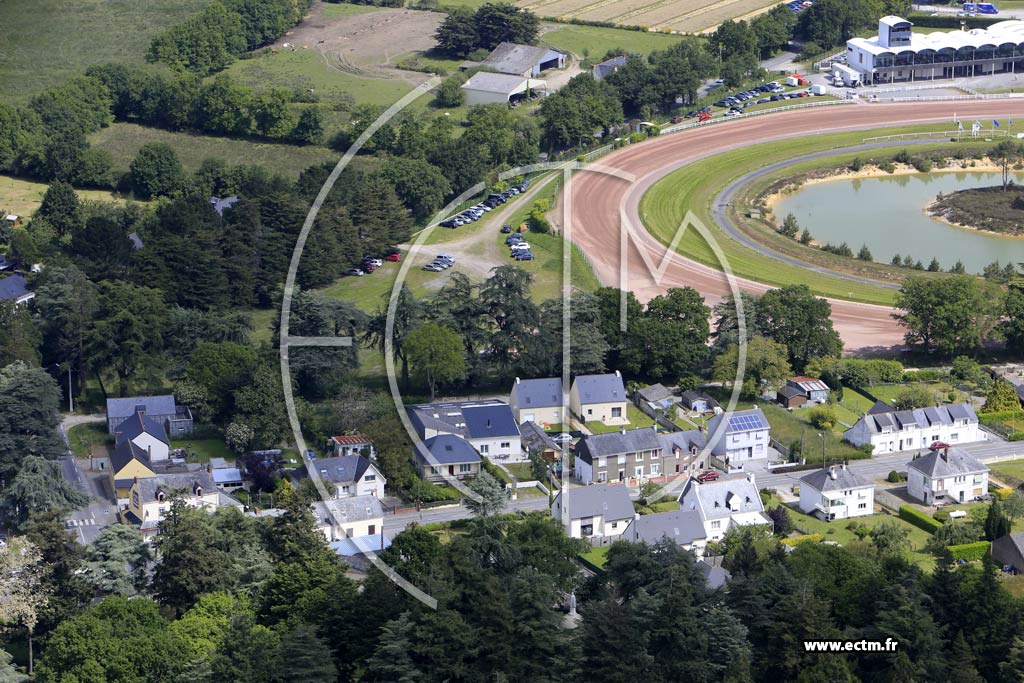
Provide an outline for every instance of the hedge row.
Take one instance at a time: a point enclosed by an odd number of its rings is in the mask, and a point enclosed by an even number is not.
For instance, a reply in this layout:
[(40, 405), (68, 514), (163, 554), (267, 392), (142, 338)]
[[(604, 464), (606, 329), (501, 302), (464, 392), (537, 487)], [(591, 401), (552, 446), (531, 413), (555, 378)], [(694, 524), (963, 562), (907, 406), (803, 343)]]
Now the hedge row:
[(971, 543), (949, 546), (948, 549), (952, 556), (953, 560), (957, 561), (961, 560), (970, 561), (982, 560), (988, 552), (991, 545), (989, 541), (979, 541)]
[(943, 525), (932, 517), (912, 507), (904, 505), (899, 507), (899, 518), (922, 529), (929, 533), (933, 534)]
[(981, 423), (985, 424), (1004, 421), (1016, 418), (1017, 419), (1024, 419), (1024, 410), (1016, 410), (1012, 411), (1003, 411), (987, 413), (979, 413), (978, 417)]
[(780, 539), (782, 543), (788, 546), (793, 547), (805, 542), (818, 543), (822, 541), (824, 537), (822, 533), (814, 533), (810, 534), (807, 534)]

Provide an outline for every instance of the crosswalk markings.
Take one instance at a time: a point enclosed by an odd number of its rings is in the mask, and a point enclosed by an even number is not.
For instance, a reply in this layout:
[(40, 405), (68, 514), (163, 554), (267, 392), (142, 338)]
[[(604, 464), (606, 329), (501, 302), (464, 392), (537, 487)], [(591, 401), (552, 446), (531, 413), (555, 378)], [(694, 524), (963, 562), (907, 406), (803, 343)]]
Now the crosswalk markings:
[(89, 518), (91, 519), (77, 520), (73, 519), (67, 520), (66, 525), (70, 527), (89, 526), (96, 525), (96, 522), (94, 518)]

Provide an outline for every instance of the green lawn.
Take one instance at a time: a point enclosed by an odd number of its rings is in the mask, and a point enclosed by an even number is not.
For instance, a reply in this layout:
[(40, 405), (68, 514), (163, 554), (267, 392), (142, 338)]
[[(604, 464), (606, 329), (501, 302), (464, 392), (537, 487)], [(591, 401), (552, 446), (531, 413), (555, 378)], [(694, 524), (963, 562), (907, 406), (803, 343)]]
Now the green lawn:
[(998, 476), (1012, 477), (1013, 479), (1024, 482), (1024, 459), (1017, 460), (994, 463), (990, 466), (993, 473)]
[(599, 569), (603, 568), (606, 561), (606, 556), (610, 546), (600, 546), (598, 547), (594, 547), (581, 554), (580, 557), (586, 560)]
[(544, 33), (541, 38), (542, 42), (556, 49), (572, 53), (580, 59), (599, 60), (611, 50), (620, 50), (647, 55), (654, 51), (667, 49), (684, 38), (680, 35), (674, 35), (633, 31), (621, 29), (576, 25), (559, 25), (559, 27)]
[(189, 461), (208, 462), (210, 458), (217, 457), (226, 458), (230, 460), (235, 457), (227, 447), (222, 439), (172, 439), (171, 444), (172, 449), (184, 448), (188, 450), (190, 454)]
[[(735, 275), (774, 285), (807, 284), (819, 295), (885, 305), (892, 305), (896, 290), (870, 284), (864, 284), (798, 268), (780, 268), (778, 260), (749, 249), (728, 237), (711, 220), (710, 203), (720, 190), (732, 180), (748, 172), (772, 163), (819, 150), (839, 149), (860, 144), (864, 138), (901, 132), (945, 130), (949, 124), (842, 133), (818, 137), (807, 136), (746, 147), (689, 164), (665, 177), (648, 190), (641, 202), (641, 215), (647, 229), (664, 244), (670, 243), (687, 212), (692, 211), (709, 229), (720, 245)], [(769, 230), (759, 230), (756, 237), (774, 248), (776, 244), (829, 267), (841, 268), (860, 267), (859, 263), (802, 246)], [(709, 244), (694, 230), (687, 230), (678, 247), (679, 253), (717, 268), (722, 268)], [(838, 152), (836, 158), (794, 165), (779, 174), (791, 175), (811, 166), (825, 167), (854, 156), (851, 152), (844, 157)], [(950, 149), (950, 142), (913, 147), (916, 153), (938, 149)], [(882, 264), (864, 264), (864, 268), (881, 273), (886, 272)], [(841, 107), (835, 115), (842, 116)]]
[[(41, 203), (48, 186), (47, 184), (34, 182), (9, 176), (0, 176), (0, 208), (5, 214), (11, 213), (26, 217), (31, 216)], [(81, 200), (123, 203), (127, 201), (128, 197), (117, 193), (101, 190), (84, 190), (80, 189), (75, 192)]]
[(340, 3), (338, 4), (325, 4), (323, 8), (323, 16), (330, 18), (340, 18), (355, 15), (370, 13), (378, 10), (379, 8), (369, 5), (359, 5), (347, 3)]
[(160, 32), (200, 12), (211, 0), (169, 0), (165, 2), (151, 2), (136, 0), (34, 0), (30, 2), (0, 2), (0, 25), (3, 29), (0, 45), (0, 86), (8, 103), (23, 103), (39, 92), (82, 72), (90, 65), (112, 62), (130, 64), (142, 64), (152, 38)]
[(509, 472), (519, 481), (533, 481), (534, 477), (532, 473), (531, 463), (527, 462), (516, 463), (505, 465)]
[[(910, 383), (891, 385), (882, 385), (871, 388), (867, 390), (879, 399), (888, 403), (891, 403), (893, 399), (906, 389), (913, 386), (921, 386), (933, 392), (933, 393), (940, 404), (948, 402), (948, 394), (952, 387), (951, 385), (945, 382), (915, 382)], [(958, 392), (958, 395), (963, 396), (963, 392)]]
[(115, 170), (126, 171), (138, 151), (144, 144), (152, 142), (163, 142), (172, 146), (186, 170), (195, 171), (205, 159), (213, 158), (222, 159), (229, 165), (244, 164), (259, 165), (294, 180), (300, 172), (312, 166), (337, 161), (341, 156), (325, 147), (311, 146), (301, 146), (169, 131), (126, 123), (116, 123), (91, 135), (89, 139), (92, 146), (111, 153)]
[[(627, 403), (627, 414), (630, 424), (624, 426), (628, 430), (639, 428), (648, 428), (654, 425), (654, 420), (631, 403)], [(587, 428), (595, 434), (609, 433), (621, 430), (619, 425), (606, 425), (599, 421), (586, 422)]]
[(269, 309), (252, 309), (247, 312), (251, 319), (252, 323), (252, 329), (249, 335), (249, 339), (252, 344), (258, 345), (264, 342), (270, 342), (273, 338), (273, 326), (281, 309), (277, 308)]
[(68, 438), (75, 458), (88, 458), (95, 447), (107, 444), (112, 445), (114, 440), (112, 435), (108, 434), (106, 422), (93, 422), (73, 426), (68, 431)]
[[(793, 443), (804, 439), (804, 456), (809, 461), (819, 461), (822, 457), (822, 442), (818, 434), (822, 432), (809, 424), (806, 420), (807, 410), (798, 410), (790, 411), (773, 403), (761, 402), (760, 405), (771, 427), (771, 437), (788, 447)], [(826, 456), (830, 459), (839, 458), (865, 458), (863, 453), (842, 440), (842, 427), (838, 426), (837, 430), (824, 432)]]
[(848, 387), (844, 388), (843, 397), (840, 402), (845, 408), (859, 416), (873, 408), (874, 402), (866, 396), (854, 389)]

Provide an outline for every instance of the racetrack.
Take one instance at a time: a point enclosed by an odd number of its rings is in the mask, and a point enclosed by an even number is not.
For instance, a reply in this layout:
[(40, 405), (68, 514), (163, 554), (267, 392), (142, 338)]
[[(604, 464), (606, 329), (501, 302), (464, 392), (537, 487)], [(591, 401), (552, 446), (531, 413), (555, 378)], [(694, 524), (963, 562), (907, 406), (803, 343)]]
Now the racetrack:
[[(632, 175), (634, 183), (601, 172), (578, 172), (567, 186), (568, 196), (563, 196), (562, 208), (569, 216), (568, 227), (560, 216), (555, 219), (563, 225), (563, 232), (582, 248), (602, 284), (630, 290), (643, 302), (672, 287), (690, 286), (700, 291), (711, 306), (731, 291), (724, 273), (672, 252), (662, 278), (656, 283), (644, 262), (643, 250), (655, 267), (661, 262), (667, 248), (645, 230), (639, 216), (639, 202), (646, 190), (670, 172), (700, 159), (749, 145), (789, 138), (903, 125), (952, 122), (954, 113), (968, 124), (975, 119), (985, 122), (1008, 116), (1024, 116), (1024, 99), (1002, 99), (998, 100), (923, 103), (867, 104), (814, 108), (736, 120), (659, 137), (618, 150), (588, 167), (595, 171), (602, 167)], [(831, 299), (834, 325), (842, 336), (847, 352), (899, 346), (902, 342), (902, 330), (891, 317), (892, 310), (888, 307)], [(620, 224), (631, 221), (635, 238), (627, 249), (625, 282), (620, 282)], [(737, 278), (741, 290), (759, 294), (772, 287), (760, 283)], [(780, 261), (778, 268), (793, 268)]]

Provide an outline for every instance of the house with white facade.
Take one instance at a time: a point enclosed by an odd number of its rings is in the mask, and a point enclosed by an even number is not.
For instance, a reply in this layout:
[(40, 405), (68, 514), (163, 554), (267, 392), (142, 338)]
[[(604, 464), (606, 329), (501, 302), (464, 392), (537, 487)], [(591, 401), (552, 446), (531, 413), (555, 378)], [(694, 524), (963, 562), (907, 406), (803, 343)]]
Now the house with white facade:
[[(376, 465), (363, 456), (344, 456), (312, 460), (309, 467), (314, 468), (322, 480), (335, 484), (335, 498), (371, 495), (379, 498), (384, 496), (386, 480)], [(310, 474), (305, 465), (293, 470), (290, 476), (293, 485), (297, 487), (303, 479), (309, 478)]]
[(482, 469), (482, 459), (478, 452), (463, 438), (450, 434), (441, 434), (427, 439), (420, 444), (414, 444), (412, 455), (413, 464), (420, 477), (434, 483), (442, 483), (454, 479), (463, 480), (476, 477)]
[(570, 487), (559, 492), (551, 503), (551, 513), (553, 518), (560, 521), (566, 534), (574, 538), (581, 538), (594, 540), (609, 539), (610, 541), (618, 539), (635, 516), (634, 509), (627, 486), (617, 484), (599, 484), (581, 487)]
[(143, 479), (136, 479), (130, 488), (128, 509), (122, 512), (124, 521), (138, 526), (144, 541), (149, 541), (158, 534), (160, 523), (166, 515), (173, 500), (177, 499), (183, 501), (188, 507), (204, 509), (210, 513), (223, 506), (233, 506), (239, 509), (243, 507), (242, 503), (230, 496), (218, 490), (212, 476), (204, 470), (180, 474), (165, 474)]
[(623, 428), (616, 432), (583, 436), (575, 446), (574, 466), (576, 479), (582, 483), (626, 482), (633, 485), (663, 476), (662, 465), (663, 448), (655, 428), (647, 427), (639, 429), (627, 430)]
[(517, 423), (534, 422), (546, 428), (560, 429), (565, 417), (563, 409), (563, 386), (561, 378), (546, 378), (522, 380), (517, 377), (510, 393), (509, 405)]
[(611, 426), (629, 425), (627, 398), (621, 374), (617, 371), (613, 373), (596, 375), (582, 375), (575, 377), (570, 390), (570, 411), (583, 422), (598, 422)]
[(968, 502), (988, 493), (989, 468), (964, 450), (944, 444), (938, 444), (926, 455), (914, 458), (908, 465), (908, 479), (907, 492), (913, 498), (927, 505)]
[(463, 438), (481, 455), (491, 460), (505, 462), (521, 462), (527, 460), (527, 456), (523, 453), (518, 423), (509, 405), (499, 400), (482, 400), (425, 404), (407, 406), (406, 411), (411, 423), (421, 439), (426, 440), (442, 434), (450, 434)]
[(707, 536), (703, 522), (697, 510), (680, 510), (636, 516), (630, 523), (623, 535), (623, 540), (653, 545), (667, 538), (686, 550), (692, 551), (698, 558), (702, 557), (706, 546)]
[(736, 526), (763, 525), (773, 527), (773, 522), (766, 514), (757, 489), (754, 474), (725, 476), (713, 481), (703, 483), (691, 478), (685, 486), (679, 498), (680, 510), (697, 512), (704, 527), (707, 541), (720, 541), (729, 529)]
[(372, 536), (380, 533), (383, 527), (383, 511), (378, 496), (362, 495), (323, 501), (315, 501), (312, 506), (318, 529), (322, 532), (329, 543), (348, 538)]
[(163, 424), (138, 409), (130, 417), (118, 424), (114, 433), (116, 444), (126, 440), (131, 441), (134, 446), (146, 453), (149, 461), (153, 463), (169, 460), (170, 442)]
[(872, 445), (874, 455), (926, 448), (937, 442), (955, 445), (987, 440), (987, 434), (982, 430), (977, 416), (971, 405), (965, 403), (919, 409), (896, 411), (880, 402), (844, 433), (844, 438), (854, 446)]
[(764, 414), (758, 406), (748, 410), (717, 414), (707, 423), (707, 436), (712, 444), (711, 451), (716, 465), (728, 472), (742, 467), (744, 463), (767, 458), (769, 454), (770, 426)]
[(874, 485), (849, 469), (846, 464), (833, 466), (826, 470), (815, 470), (800, 478), (800, 508), (804, 513), (814, 515), (826, 521), (871, 515), (874, 511)]

